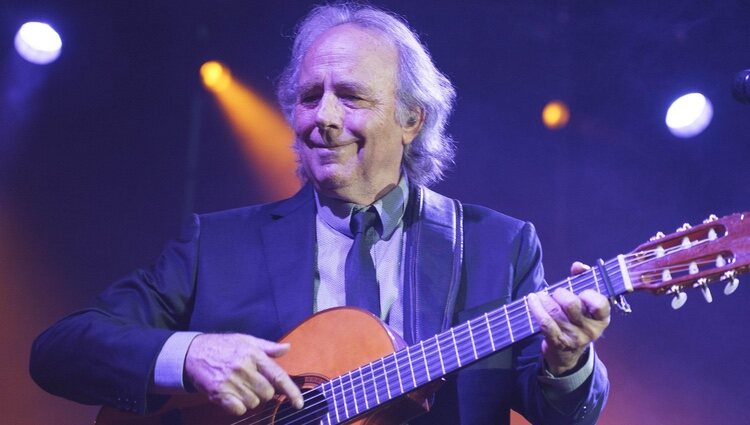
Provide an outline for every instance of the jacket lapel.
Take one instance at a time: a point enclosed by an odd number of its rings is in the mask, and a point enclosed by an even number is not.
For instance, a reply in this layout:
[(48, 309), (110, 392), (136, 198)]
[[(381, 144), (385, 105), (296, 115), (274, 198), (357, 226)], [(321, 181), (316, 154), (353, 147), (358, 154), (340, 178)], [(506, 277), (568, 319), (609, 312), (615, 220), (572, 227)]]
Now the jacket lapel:
[(463, 244), (462, 208), (460, 202), (443, 196), (423, 187), (415, 187), (412, 191), (409, 219), (405, 227), (406, 234), (404, 264), (404, 307), (405, 311), (404, 336), (408, 343), (413, 344), (449, 327), (453, 319), (455, 303), (459, 286)]
[(315, 205), (311, 185), (307, 184), (293, 197), (279, 203), (271, 213), (271, 220), (261, 229), (263, 247), (270, 275), (279, 322), (284, 334), (313, 313), (315, 239)]

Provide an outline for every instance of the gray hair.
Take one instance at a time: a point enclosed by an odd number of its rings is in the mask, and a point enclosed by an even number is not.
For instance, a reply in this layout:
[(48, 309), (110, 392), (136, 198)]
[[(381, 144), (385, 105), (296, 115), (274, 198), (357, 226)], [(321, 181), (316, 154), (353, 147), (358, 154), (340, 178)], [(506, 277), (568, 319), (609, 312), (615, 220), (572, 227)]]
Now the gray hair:
[(456, 93), (450, 80), (435, 67), (426, 48), (404, 20), (397, 16), (371, 6), (352, 3), (337, 4), (316, 6), (298, 26), (290, 60), (280, 77), (277, 94), (281, 108), (290, 122), (298, 96), (298, 71), (304, 55), (315, 39), (326, 31), (336, 26), (349, 23), (378, 31), (395, 45), (399, 58), (396, 94), (397, 101), (396, 114), (401, 125), (407, 125), (416, 110), (422, 111), (424, 118), (422, 129), (412, 143), (406, 146), (402, 160), (402, 164), (410, 180), (415, 183), (428, 186), (441, 180), (449, 166), (453, 164), (455, 153), (455, 143), (445, 132), (448, 118), (452, 110)]

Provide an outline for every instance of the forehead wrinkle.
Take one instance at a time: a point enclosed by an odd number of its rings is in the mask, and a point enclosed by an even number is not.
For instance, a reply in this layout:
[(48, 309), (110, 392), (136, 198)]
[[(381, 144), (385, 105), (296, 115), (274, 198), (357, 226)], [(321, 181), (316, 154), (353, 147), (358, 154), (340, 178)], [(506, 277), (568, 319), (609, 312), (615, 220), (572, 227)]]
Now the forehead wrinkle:
[[(298, 77), (298, 94), (320, 90), (330, 83), (334, 91), (352, 91), (363, 94), (374, 95), (370, 79), (361, 79), (374, 67), (381, 71), (383, 58), (394, 65), (394, 69), (387, 72), (394, 75), (385, 78), (393, 78), (393, 85), (388, 92), (397, 90), (398, 82), (398, 52), (393, 42), (382, 35), (369, 29), (350, 24), (345, 24), (326, 31), (315, 40), (303, 56)], [(386, 75), (380, 72), (381, 79)], [(327, 78), (334, 78), (329, 83)]]

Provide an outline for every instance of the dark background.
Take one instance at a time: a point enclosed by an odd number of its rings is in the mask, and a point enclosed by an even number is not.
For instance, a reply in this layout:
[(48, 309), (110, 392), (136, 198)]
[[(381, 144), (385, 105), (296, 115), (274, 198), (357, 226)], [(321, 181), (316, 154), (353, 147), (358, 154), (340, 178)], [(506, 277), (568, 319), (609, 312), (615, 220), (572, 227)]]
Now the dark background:
[[(88, 423), (96, 410), (60, 400), (33, 386), (26, 370), (32, 338), (61, 315), (83, 306), (109, 283), (135, 267), (150, 263), (190, 211), (204, 212), (272, 200), (275, 196), (262, 188), (214, 99), (201, 85), (198, 69), (209, 58), (224, 62), (239, 80), (272, 102), (276, 77), (288, 58), (294, 25), (309, 9), (311, 3), (220, 0), (97, 2), (33, 0), (0, 5), (0, 324), (0, 413), (4, 423)], [(733, 101), (729, 89), (736, 72), (750, 67), (750, 3), (741, 1), (624, 1), (442, 2), (424, 1), (373, 1), (406, 17), (428, 46), (437, 65), (454, 81), (459, 95), (449, 132), (460, 142), (456, 165), (437, 191), (535, 222), (545, 249), (548, 281), (562, 279), (575, 258), (590, 262), (629, 251), (659, 230), (669, 233), (684, 222), (698, 223), (712, 212), (720, 216), (748, 209), (750, 194), (750, 106)], [(710, 306), (693, 290), (684, 309), (671, 311), (668, 298), (639, 294), (629, 297), (635, 312), (628, 317), (617, 314), (596, 349), (609, 368), (612, 390), (601, 424), (747, 424), (746, 405), (750, 388), (747, 331), (749, 290), (742, 287), (728, 298), (717, 284)], [(691, 140), (674, 138), (663, 125), (667, 106), (675, 97), (699, 90), (713, 101), (715, 117), (706, 131)], [(26, 20), (46, 20), (58, 29), (64, 42), (61, 58), (47, 67), (25, 63), (13, 50), (13, 35)], [(561, 131), (546, 130), (539, 119), (543, 104), (558, 97), (571, 105), (571, 123)], [(189, 141), (197, 142), (197, 164), (189, 168)]]

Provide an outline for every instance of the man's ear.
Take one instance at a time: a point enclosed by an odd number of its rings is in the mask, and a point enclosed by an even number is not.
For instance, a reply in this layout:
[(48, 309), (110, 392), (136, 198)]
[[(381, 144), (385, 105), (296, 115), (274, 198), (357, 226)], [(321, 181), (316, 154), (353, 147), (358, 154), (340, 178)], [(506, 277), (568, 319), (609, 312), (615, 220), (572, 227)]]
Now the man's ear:
[(414, 140), (421, 130), (424, 123), (425, 115), (424, 111), (420, 108), (412, 110), (409, 110), (409, 115), (405, 123), (402, 127), (404, 132), (403, 137), (402, 144), (407, 145), (411, 143)]

